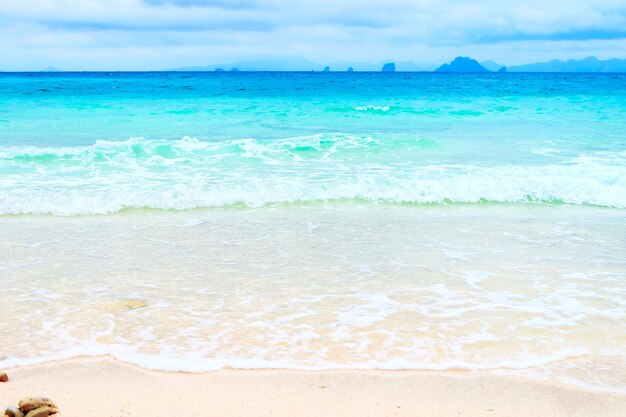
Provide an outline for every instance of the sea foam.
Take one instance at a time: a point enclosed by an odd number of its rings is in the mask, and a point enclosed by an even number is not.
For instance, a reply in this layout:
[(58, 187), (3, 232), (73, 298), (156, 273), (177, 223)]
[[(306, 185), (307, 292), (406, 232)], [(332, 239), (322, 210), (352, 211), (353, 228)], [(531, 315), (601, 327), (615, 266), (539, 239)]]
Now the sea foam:
[(3, 180), (0, 190), (0, 214), (44, 214), (67, 215), (104, 214), (131, 208), (146, 208), (179, 210), (236, 205), (255, 207), (267, 205), (331, 201), (365, 201), (410, 204), (500, 202), (535, 202), (586, 205), (626, 208), (626, 160), (620, 152), (586, 153), (559, 161), (508, 164), (438, 163), (420, 159), (421, 148), (409, 139), (398, 141), (362, 136), (339, 134), (321, 134), (267, 141), (250, 138), (209, 142), (187, 137), (180, 140), (151, 140), (136, 138), (121, 142), (99, 141), (90, 146), (42, 148), (34, 147), (8, 147), (0, 150)]
[(0, 219), (3, 241), (0, 247), (3, 289), (0, 293), (0, 318), (0, 333), (10, 334), (17, 323), (30, 337), (3, 340), (0, 368), (85, 355), (107, 355), (149, 368), (201, 372), (222, 368), (355, 369), (475, 370), (532, 373), (563, 369), (541, 378), (551, 380), (567, 377), (608, 390), (623, 389), (623, 373), (602, 370), (623, 367), (625, 347), (620, 338), (625, 328), (624, 265), (624, 211), (571, 205), (422, 206), (337, 204), (322, 207), (307, 205), (238, 210), (222, 209), (180, 212), (138, 212), (115, 216), (5, 216)]

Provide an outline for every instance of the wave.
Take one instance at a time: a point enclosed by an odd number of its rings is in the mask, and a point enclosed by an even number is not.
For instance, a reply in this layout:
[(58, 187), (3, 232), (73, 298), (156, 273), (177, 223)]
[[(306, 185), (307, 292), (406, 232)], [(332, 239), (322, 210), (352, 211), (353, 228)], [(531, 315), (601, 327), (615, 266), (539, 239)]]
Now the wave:
[[(547, 357), (495, 362), (485, 365), (462, 360), (440, 363), (421, 363), (405, 359), (399, 359), (346, 364), (332, 363), (302, 364), (295, 361), (286, 360), (282, 361), (234, 357), (229, 359), (211, 359), (200, 353), (191, 353), (182, 357), (159, 354), (145, 354), (137, 352), (134, 347), (110, 346), (77, 346), (59, 353), (25, 358), (12, 357), (0, 359), (0, 366), (5, 369), (43, 364), (51, 362), (85, 358), (109, 357), (115, 360), (149, 370), (168, 372), (181, 372), (198, 374), (226, 369), (249, 370), (289, 370), (309, 372), (332, 371), (409, 371), (450, 372), (466, 371), (489, 372), (501, 375), (521, 376), (542, 381), (555, 381), (585, 389), (622, 394), (626, 393), (626, 389), (617, 381), (591, 378), (577, 375), (571, 372), (585, 366), (584, 359), (594, 358), (600, 362), (607, 357), (599, 357), (580, 355), (580, 349), (561, 350)], [(619, 356), (608, 356), (608, 358), (617, 358), (618, 366), (623, 365), (623, 358)]]
[(390, 110), (390, 106), (386, 105), (380, 106), (370, 105), (366, 105), (368, 106), (358, 106), (354, 108), (355, 110), (360, 111), (381, 112), (387, 112)]
[(45, 214), (68, 215), (105, 214), (133, 208), (171, 209), (180, 210), (237, 205), (256, 207), (267, 205), (330, 201), (364, 201), (411, 204), (500, 202), (505, 203), (534, 202), (591, 205), (626, 209), (626, 161), (621, 152), (592, 155), (582, 154), (558, 164), (512, 164), (489, 166), (477, 163), (432, 163), (422, 157), (423, 152), (437, 144), (422, 138), (380, 140), (371, 137), (337, 134), (321, 134), (270, 141), (247, 139), (207, 142), (187, 137), (180, 140), (150, 140), (135, 138), (120, 142), (99, 141), (90, 146), (49, 148), (15, 147), (0, 149), (0, 215), (17, 214)]
[(372, 360), (367, 362), (345, 363), (317, 361), (303, 363), (296, 360), (270, 360), (259, 358), (232, 357), (227, 359), (209, 358), (202, 352), (190, 352), (179, 357), (161, 354), (140, 354), (135, 346), (111, 346), (92, 344), (73, 347), (58, 353), (39, 356), (30, 356), (26, 358), (8, 357), (0, 361), (3, 369), (21, 366), (28, 366), (52, 361), (65, 360), (80, 357), (110, 356), (120, 361), (136, 365), (148, 369), (167, 371), (177, 371), (199, 373), (228, 368), (237, 369), (289, 369), (307, 371), (336, 370), (411, 370), (430, 371), (463, 370), (485, 371), (506, 369), (513, 370), (522, 370), (538, 366), (544, 366), (549, 364), (583, 356), (580, 349), (572, 349), (554, 353), (548, 357), (535, 357), (520, 361), (518, 357), (487, 364), (463, 359), (447, 362), (422, 362), (401, 358), (386, 360)]

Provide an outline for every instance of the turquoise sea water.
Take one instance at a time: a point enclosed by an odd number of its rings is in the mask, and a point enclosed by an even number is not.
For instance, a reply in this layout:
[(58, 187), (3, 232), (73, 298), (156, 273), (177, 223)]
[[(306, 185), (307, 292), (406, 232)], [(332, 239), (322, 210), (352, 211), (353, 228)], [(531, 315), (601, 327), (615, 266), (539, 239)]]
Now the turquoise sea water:
[(43, 213), (67, 215), (115, 212), (127, 208), (185, 209), (233, 205), (261, 206), (266, 204), (337, 200), (380, 201), (411, 204), (453, 202), (519, 202), (532, 201), (626, 208), (626, 75), (545, 74), (472, 75), (349, 73), (64, 73), (0, 74), (0, 176), (0, 214)]
[(0, 335), (14, 334), (16, 328), (30, 337), (0, 337), (0, 368), (84, 355), (107, 355), (148, 368), (200, 372), (221, 368), (366, 369), (465, 370), (514, 374), (626, 393), (626, 75), (600, 74), (252, 73), (234, 73), (0, 73)]

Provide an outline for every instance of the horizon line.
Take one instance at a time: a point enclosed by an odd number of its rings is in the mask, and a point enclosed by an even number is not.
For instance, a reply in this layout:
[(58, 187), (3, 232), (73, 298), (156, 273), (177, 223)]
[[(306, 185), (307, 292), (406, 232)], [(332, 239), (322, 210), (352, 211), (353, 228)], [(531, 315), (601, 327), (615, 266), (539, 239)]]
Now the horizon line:
[(487, 70), (488, 71), (451, 71), (447, 72), (432, 70), (398, 70), (392, 71), (370, 70), (355, 70), (351, 71), (343, 70), (332, 70), (328, 71), (318, 70), (239, 70), (235, 71), (227, 70), (218, 71), (214, 70), (56, 70), (52, 71), (46, 70), (32, 70), (10, 71), (0, 70), (0, 74), (45, 74), (68, 73), (205, 73), (226, 74), (249, 73), (319, 73), (323, 74), (334, 73), (372, 73), (376, 74), (381, 73), (387, 74), (400, 73), (433, 73), (446, 75), (447, 74), (475, 74), (479, 75), (492, 74), (497, 74), (501, 75), (506, 74), (626, 74), (626, 71), (603, 72), (583, 71), (509, 71), (503, 72)]

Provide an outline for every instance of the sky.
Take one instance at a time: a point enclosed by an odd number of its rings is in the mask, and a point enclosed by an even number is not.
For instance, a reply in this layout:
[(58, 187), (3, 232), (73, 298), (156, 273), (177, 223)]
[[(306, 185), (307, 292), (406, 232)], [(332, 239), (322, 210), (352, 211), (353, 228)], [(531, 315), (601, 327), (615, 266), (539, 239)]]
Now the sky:
[(457, 56), (470, 56), (480, 61), (491, 59), (508, 66), (553, 59), (581, 58), (592, 55), (602, 58), (626, 58), (626, 0), (313, 0), (0, 0), (0, 71), (37, 71), (50, 66), (65, 70), (161, 70), (182, 67), (230, 63), (252, 60), (274, 62), (278, 65), (335, 66), (376, 64), (389, 61), (439, 64), (450, 61)]

